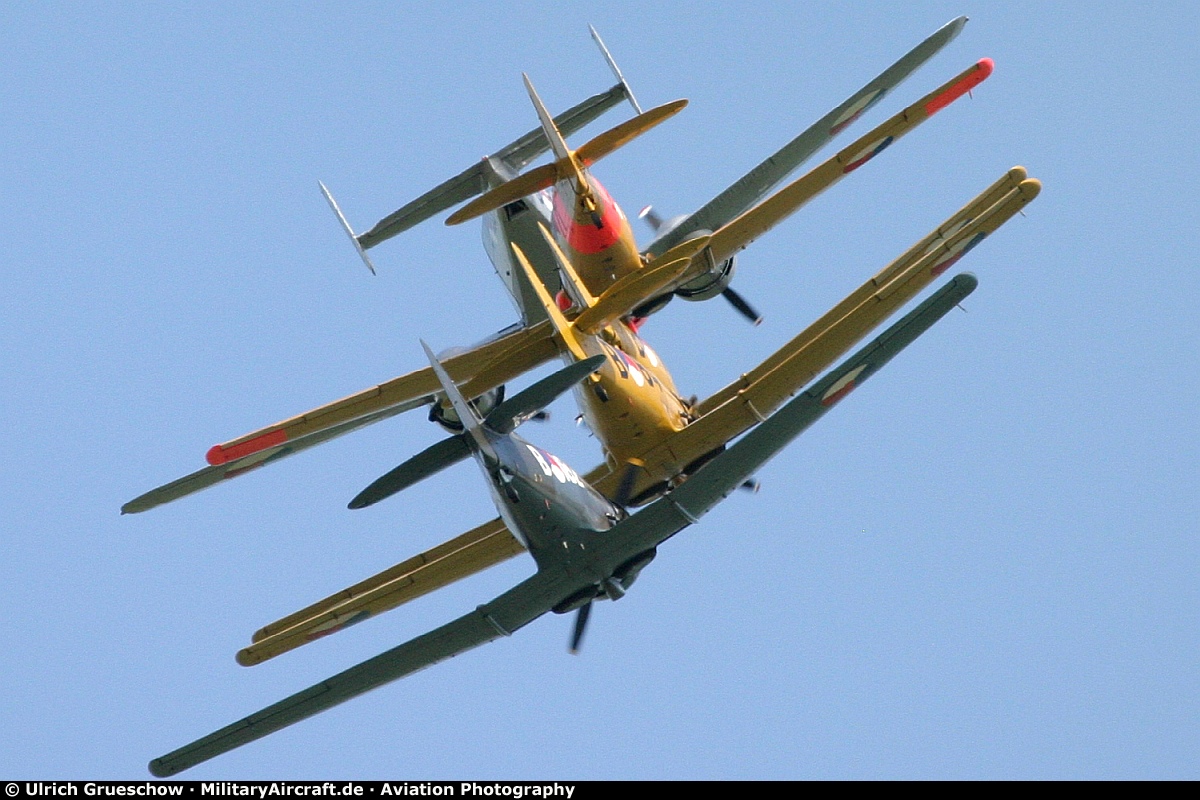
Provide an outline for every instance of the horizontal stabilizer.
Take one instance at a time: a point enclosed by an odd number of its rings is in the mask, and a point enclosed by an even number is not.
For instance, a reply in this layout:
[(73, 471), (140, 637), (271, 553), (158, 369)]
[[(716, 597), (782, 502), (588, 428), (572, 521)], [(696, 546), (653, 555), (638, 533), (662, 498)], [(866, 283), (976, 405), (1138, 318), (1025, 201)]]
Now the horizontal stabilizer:
[(442, 440), (401, 464), (372, 483), (349, 502), (348, 509), (359, 509), (372, 505), (470, 456), (470, 449), (461, 435)]
[(687, 105), (687, 100), (677, 100), (647, 111), (599, 135), (571, 154), (515, 178), (491, 190), (460, 209), (446, 219), (446, 225), (456, 225), (467, 221), (552, 185), (557, 181), (574, 177), (576, 166), (572, 158), (585, 168), (679, 112)]
[(508, 433), (517, 427), (521, 422), (550, 404), (559, 396), (577, 383), (602, 367), (606, 360), (606, 355), (597, 355), (570, 365), (541, 380), (495, 407), (485, 420), (486, 426), (499, 433)]
[(461, 208), (446, 219), (446, 225), (456, 225), (470, 220), (527, 196), (551, 187), (559, 179), (559, 172), (555, 163), (543, 165), (516, 177), (487, 192)]
[[(397, 210), (357, 237), (357, 242), (365, 249), (369, 249), (442, 212), (488, 190), (489, 186), (489, 161), (499, 164), (512, 173), (518, 172), (549, 149), (543, 130), (538, 126), (513, 142)], [(628, 98), (623, 84), (617, 84), (605, 92), (593, 96), (556, 117), (554, 122), (563, 135), (569, 136), (585, 127), (606, 112)]]
[(675, 115), (688, 105), (687, 99), (679, 99), (654, 108), (624, 122), (590, 140), (576, 151), (576, 156), (584, 167), (589, 166)]
[(582, 333), (593, 333), (615, 320), (626, 315), (649, 298), (657, 296), (690, 279), (689, 269), (701, 262), (685, 257), (662, 263), (652, 262), (649, 266), (626, 275), (611, 286), (598, 298), (593, 306), (584, 310), (574, 321), (573, 326)]

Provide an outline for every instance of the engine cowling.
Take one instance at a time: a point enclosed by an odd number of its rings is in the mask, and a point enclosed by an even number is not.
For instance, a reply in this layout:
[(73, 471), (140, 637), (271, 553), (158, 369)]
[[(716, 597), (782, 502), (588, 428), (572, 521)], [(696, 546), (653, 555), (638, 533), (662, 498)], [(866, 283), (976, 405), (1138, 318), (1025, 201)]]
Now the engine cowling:
[[(431, 405), (428, 418), (432, 422), (436, 422), (451, 433), (462, 433), (464, 427), (458, 414), (446, 398), (440, 397)], [(486, 418), (491, 411), (504, 400), (506, 387), (502, 384), (468, 401), (482, 418)]]
[(680, 286), (675, 290), (675, 294), (683, 299), (690, 301), (701, 301), (710, 299), (719, 295), (728, 288), (733, 278), (736, 267), (736, 258), (732, 256), (697, 278)]

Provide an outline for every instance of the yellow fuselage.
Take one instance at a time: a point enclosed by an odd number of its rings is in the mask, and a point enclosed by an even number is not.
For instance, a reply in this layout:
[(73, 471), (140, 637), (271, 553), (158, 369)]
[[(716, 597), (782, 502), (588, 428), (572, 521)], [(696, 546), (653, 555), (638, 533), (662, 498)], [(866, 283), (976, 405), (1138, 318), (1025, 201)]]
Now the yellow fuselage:
[[(690, 406), (680, 397), (671, 376), (655, 352), (626, 320), (616, 320), (595, 335), (580, 337), (580, 343), (588, 355), (606, 354), (609, 358), (596, 381), (582, 384), (576, 392), (586, 422), (601, 443), (610, 468), (630, 462), (686, 426), (692, 419)], [(598, 297), (616, 281), (644, 267), (628, 219), (597, 180), (588, 176), (585, 189), (579, 192), (571, 181), (560, 181), (553, 195), (553, 226), (556, 239), (588, 292)]]

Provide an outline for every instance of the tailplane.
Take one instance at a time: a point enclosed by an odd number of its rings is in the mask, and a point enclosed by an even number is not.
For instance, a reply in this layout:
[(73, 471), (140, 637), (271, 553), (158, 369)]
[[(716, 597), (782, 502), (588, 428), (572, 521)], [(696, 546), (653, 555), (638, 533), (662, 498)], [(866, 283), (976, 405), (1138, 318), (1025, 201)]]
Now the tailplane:
[(527, 76), (523, 75), (525, 84), (542, 126), (544, 134), (556, 159), (553, 163), (534, 169), (492, 189), (461, 208), (445, 220), (447, 225), (456, 225), (487, 213), (525, 196), (545, 189), (562, 180), (571, 180), (578, 191), (587, 191), (583, 171), (596, 161), (628, 143), (682, 110), (689, 102), (684, 99), (674, 101), (642, 113), (601, 134), (574, 151), (568, 147), (562, 134), (537, 94)]

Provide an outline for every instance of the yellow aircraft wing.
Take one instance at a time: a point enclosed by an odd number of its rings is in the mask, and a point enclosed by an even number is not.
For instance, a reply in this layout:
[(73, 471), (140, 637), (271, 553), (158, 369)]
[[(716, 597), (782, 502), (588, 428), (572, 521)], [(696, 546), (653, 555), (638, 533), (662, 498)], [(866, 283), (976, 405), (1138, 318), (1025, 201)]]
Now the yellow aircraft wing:
[[(639, 468), (630, 495), (635, 497), (663, 481), (690, 471), (737, 436), (763, 420), (982, 240), (1033, 200), (1040, 190), (1040, 181), (1028, 178), (1025, 169), (1016, 166), (985, 191), (758, 366), (695, 406), (700, 418), (639, 457), (635, 462)], [(614, 492), (625, 470), (602, 465), (585, 477), (604, 493)], [(852, 375), (846, 385), (836, 387), (826, 399), (832, 403), (854, 385)]]
[[(1037, 196), (1041, 184), (1017, 166), (751, 371), (695, 406), (700, 418), (633, 461), (640, 468), (629, 493), (633, 497), (664, 481), (689, 473), (732, 440), (765, 419), (980, 242)], [(524, 549), (497, 518), (454, 539), (258, 630), (252, 637), (252, 644), (237, 653), (237, 661), (247, 667), (349, 626), (510, 558)], [(601, 491), (612, 497), (625, 475), (625, 468), (604, 464), (585, 477)], [(830, 406), (853, 388), (860, 369), (833, 383), (819, 400)]]
[[(194, 492), (369, 424), (430, 402), (440, 390), (436, 376), (426, 367), (342, 399), (218, 445), (209, 450), (206, 457), (210, 466), (139, 496), (122, 506), (121, 513), (138, 513)], [(443, 364), (467, 397), (475, 397), (532, 369), (558, 355), (552, 329), (547, 321), (533, 326), (506, 332), (466, 351), (447, 358)]]
[(237, 662), (244, 666), (254, 665), (309, 642), (336, 632), (524, 552), (524, 548), (511, 534), (503, 522), (497, 518), (425, 552), (404, 561), (376, 575), (268, 625), (253, 633), (252, 644), (237, 653)]
[(644, 254), (653, 260), (684, 240), (693, 238), (697, 233), (717, 230), (762, 200), (803, 163), (845, 130), (959, 35), (968, 18), (961, 15), (943, 26), (899, 59), (848, 99), (828, 113), (676, 226), (650, 243)]

